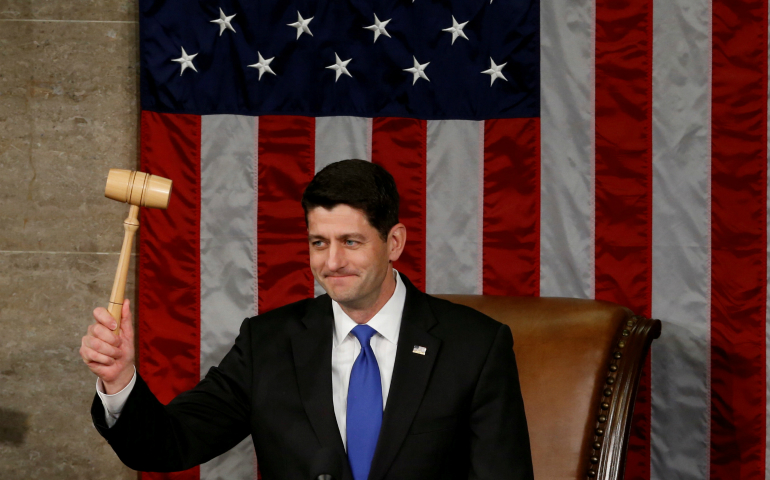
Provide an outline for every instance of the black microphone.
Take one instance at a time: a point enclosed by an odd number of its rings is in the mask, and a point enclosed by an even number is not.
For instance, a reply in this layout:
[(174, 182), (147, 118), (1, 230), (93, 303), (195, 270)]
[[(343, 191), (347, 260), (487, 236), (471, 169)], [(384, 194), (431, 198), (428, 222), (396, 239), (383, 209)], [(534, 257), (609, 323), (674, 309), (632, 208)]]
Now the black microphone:
[(343, 467), (340, 456), (333, 448), (325, 447), (318, 450), (311, 464), (311, 480), (341, 480)]

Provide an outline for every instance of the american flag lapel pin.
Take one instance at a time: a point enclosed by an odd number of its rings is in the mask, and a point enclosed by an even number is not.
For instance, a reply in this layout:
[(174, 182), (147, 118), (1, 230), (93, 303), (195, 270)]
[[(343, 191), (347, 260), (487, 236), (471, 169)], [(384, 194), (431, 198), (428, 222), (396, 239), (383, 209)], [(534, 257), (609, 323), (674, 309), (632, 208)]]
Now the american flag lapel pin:
[(421, 355), (426, 355), (426, 347), (422, 346), (417, 346), (416, 344), (413, 348), (413, 353)]

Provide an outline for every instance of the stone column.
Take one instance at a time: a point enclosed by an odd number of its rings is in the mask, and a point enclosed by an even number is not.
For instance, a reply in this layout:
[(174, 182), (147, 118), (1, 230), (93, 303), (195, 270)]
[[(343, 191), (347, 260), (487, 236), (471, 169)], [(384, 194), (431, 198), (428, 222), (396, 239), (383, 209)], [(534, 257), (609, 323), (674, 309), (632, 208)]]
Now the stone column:
[[(135, 479), (136, 474), (122, 464), (91, 424), (89, 409), (94, 393), (95, 378), (79, 358), (80, 339), (91, 322), (91, 309), (107, 304), (122, 239), (122, 222), (128, 207), (102, 197), (108, 168), (138, 168), (138, 25), (137, 4), (123, 0), (58, 1), (54, 0), (0, 0), (0, 478), (110, 479)], [(134, 299), (135, 272), (131, 267), (127, 298)]]

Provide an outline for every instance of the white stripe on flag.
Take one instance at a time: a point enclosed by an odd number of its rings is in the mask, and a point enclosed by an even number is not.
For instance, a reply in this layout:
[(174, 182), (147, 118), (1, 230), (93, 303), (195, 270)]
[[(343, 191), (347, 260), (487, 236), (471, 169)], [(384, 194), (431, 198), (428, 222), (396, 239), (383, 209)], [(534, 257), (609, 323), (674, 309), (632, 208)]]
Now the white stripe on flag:
[(594, 56), (595, 6), (592, 0), (576, 0), (568, 2), (540, 2), (541, 50), (541, 211), (540, 290), (541, 296), (560, 296), (594, 298), (594, 129), (595, 91)]
[[(317, 117), (315, 125), (315, 172), (317, 173), (329, 164), (346, 159), (358, 159), (371, 161), (371, 152), (372, 120), (364, 117), (338, 116), (334, 117)], [(314, 295), (318, 296), (325, 293), (322, 287), (314, 280)]]
[(243, 319), (252, 315), (254, 294), (253, 261), (253, 149), (254, 117), (224, 115), (201, 117), (201, 210), (200, 227), (201, 249), (201, 376), (205, 375), (209, 368), (219, 363), (232, 344)]
[[(219, 363), (232, 345), (243, 319), (254, 312), (253, 243), (253, 191), (254, 117), (219, 115), (201, 117), (201, 212), (200, 216), (201, 314), (200, 356), (201, 378), (213, 366)], [(253, 479), (253, 447), (250, 436), (230, 451), (200, 466), (200, 479)]]
[(346, 159), (358, 159), (371, 161), (371, 119), (360, 117), (342, 116), (334, 117), (317, 117), (315, 131), (315, 161), (316, 173), (329, 164)]
[(655, 479), (709, 479), (710, 370), (710, 218), (711, 42), (711, 9), (709, 0), (656, 0), (653, 9), (655, 27), (653, 35), (653, 247), (652, 316), (664, 321), (663, 336), (652, 345), (651, 477)]
[(426, 289), (428, 293), (480, 294), (478, 280), (481, 268), (479, 252), (482, 240), (479, 236), (478, 223), (479, 205), (481, 198), (479, 175), (484, 158), (479, 156), (483, 149), (480, 126), (484, 122), (456, 120), (427, 121), (426, 184)]

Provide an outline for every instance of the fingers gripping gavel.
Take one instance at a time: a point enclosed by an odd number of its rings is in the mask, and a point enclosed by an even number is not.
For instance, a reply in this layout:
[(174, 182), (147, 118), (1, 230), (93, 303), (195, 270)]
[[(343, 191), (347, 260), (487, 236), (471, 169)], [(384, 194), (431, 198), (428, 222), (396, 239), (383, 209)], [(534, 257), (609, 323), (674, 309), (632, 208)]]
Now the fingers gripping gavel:
[(140, 172), (117, 169), (110, 169), (105, 189), (105, 197), (130, 204), (129, 215), (124, 221), (124, 238), (108, 308), (109, 312), (115, 320), (117, 325), (113, 333), (118, 335), (120, 331), (121, 310), (124, 300), (126, 283), (130, 257), (134, 236), (139, 227), (138, 215), (140, 206), (146, 207), (166, 209), (169, 202), (172, 185), (172, 180)]

